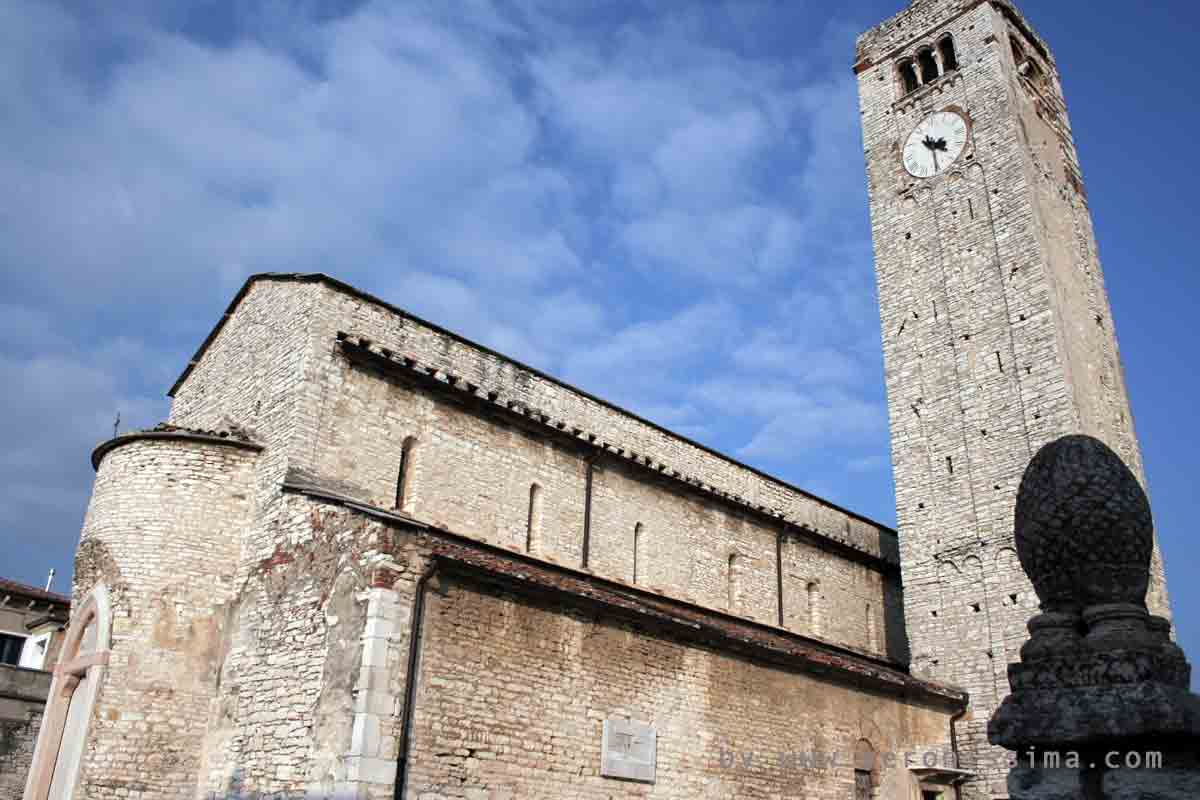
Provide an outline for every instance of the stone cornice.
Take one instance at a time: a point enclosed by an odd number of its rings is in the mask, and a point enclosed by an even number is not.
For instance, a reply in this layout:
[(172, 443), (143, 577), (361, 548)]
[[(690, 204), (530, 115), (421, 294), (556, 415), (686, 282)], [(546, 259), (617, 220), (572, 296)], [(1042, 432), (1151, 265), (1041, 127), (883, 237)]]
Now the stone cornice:
[(256, 452), (263, 450), (261, 445), (238, 437), (233, 433), (221, 431), (202, 431), (163, 425), (158, 428), (121, 434), (98, 445), (91, 454), (91, 463), (97, 471), (103, 458), (111, 451), (124, 445), (139, 441), (179, 441), (231, 447)]
[(167, 394), (173, 398), (256, 282), (267, 281), (320, 284), (340, 293), (374, 305), (488, 356), (494, 357), (534, 377), (567, 390), (580, 398), (628, 418), (651, 429), (681, 442), (723, 463), (780, 487), (873, 527), (884, 537), (895, 542), (897, 534), (894, 529), (807, 491), (661, 426), (613, 403), (433, 323), (353, 286), (322, 273), (262, 273), (249, 276)]
[(445, 571), (493, 583), (528, 594), (569, 597), (575, 602), (603, 608), (606, 613), (663, 627), (675, 635), (708, 646), (729, 651), (891, 695), (955, 710), (965, 709), (969, 698), (965, 690), (913, 677), (903, 665), (880, 656), (709, 609), (647, 589), (596, 575), (592, 572), (536, 558), (429, 525), (409, 515), (372, 506), (310, 483), (286, 482), (283, 491), (343, 507), (389, 525), (398, 526), (422, 535)]

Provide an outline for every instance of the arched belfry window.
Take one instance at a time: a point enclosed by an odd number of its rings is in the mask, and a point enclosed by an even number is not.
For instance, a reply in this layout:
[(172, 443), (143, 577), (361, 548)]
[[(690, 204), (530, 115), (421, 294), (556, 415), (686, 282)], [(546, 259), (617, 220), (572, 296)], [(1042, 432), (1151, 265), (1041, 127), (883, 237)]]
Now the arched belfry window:
[(900, 62), (899, 69), (899, 74), (902, 91), (906, 95), (917, 90), (920, 84), (915, 63), (910, 59)]
[(529, 501), (527, 522), (526, 551), (530, 553), (540, 553), (542, 549), (542, 535), (543, 513), (542, 486), (534, 482), (529, 489)]
[(932, 49), (924, 49), (918, 55), (917, 59), (920, 70), (921, 79), (924, 84), (928, 84), (937, 80), (939, 76), (938, 66)]
[(947, 35), (939, 41), (938, 46), (941, 57), (943, 73), (950, 72), (958, 69), (958, 61), (954, 42), (952, 36)]
[(23, 796), (28, 800), (41, 800), (73, 796), (95, 701), (109, 658), (111, 634), (111, 611), (106, 587), (98, 584), (73, 612), (71, 623), (61, 648)]
[(414, 470), (417, 440), (413, 435), (405, 438), (402, 444), (396, 485), (395, 508), (399, 510), (410, 510), (412, 489), (412, 474)]
[(1019, 68), (1027, 59), (1023, 48), (1019, 41), (1014, 37), (1010, 37), (1010, 44), (1015, 65), (1016, 64)]

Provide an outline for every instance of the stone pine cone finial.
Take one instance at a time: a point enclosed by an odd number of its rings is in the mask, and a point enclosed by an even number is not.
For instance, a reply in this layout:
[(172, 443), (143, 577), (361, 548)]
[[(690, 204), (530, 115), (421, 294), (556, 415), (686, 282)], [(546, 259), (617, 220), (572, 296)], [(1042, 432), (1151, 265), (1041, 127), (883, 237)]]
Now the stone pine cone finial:
[(1101, 604), (1126, 603), (1144, 606), (1153, 546), (1153, 522), (1148, 498), (1135, 476), (1116, 453), (1100, 441), (1090, 436), (1070, 435), (1043, 446), (1026, 469), (1018, 493), (1015, 516), (1015, 536), (1019, 559), (1040, 598), (1043, 610), (1063, 611)]

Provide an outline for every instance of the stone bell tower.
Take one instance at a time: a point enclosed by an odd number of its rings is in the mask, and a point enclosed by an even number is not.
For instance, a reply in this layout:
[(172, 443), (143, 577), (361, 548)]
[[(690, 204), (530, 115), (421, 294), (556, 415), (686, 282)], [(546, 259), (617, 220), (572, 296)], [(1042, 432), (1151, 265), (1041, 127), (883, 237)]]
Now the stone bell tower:
[[(963, 766), (976, 774), (963, 793), (968, 798), (1005, 797), (1005, 753), (986, 745), (987, 720), (1009, 691), (1006, 666), (1017, 659), (1036, 600), (1013, 546), (1013, 514), (1017, 488), (1025, 467), (1041, 446), (1065, 434), (1086, 433), (1107, 443), (1145, 482), (1087, 200), (1057, 67), (1048, 46), (1008, 0), (914, 0), (907, 9), (859, 37), (856, 57), (882, 324), (908, 635), (914, 672), (960, 685), (970, 692), (973, 706), (956, 728)], [(1169, 615), (1162, 561), (1155, 545), (1148, 605), (1155, 614)]]

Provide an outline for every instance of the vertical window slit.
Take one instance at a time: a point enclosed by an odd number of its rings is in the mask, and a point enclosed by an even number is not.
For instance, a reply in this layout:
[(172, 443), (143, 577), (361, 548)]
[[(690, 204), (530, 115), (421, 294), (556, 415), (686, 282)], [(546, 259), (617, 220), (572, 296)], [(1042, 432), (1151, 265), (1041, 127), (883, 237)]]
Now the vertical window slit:
[(395, 508), (399, 510), (409, 510), (412, 480), (411, 476), (414, 461), (416, 441), (415, 437), (409, 436), (404, 439), (402, 445), (396, 485)]
[(633, 556), (632, 583), (638, 583), (640, 576), (639, 567), (644, 568), (644, 561), (642, 557), (643, 537), (643, 526), (639, 521), (635, 526), (633, 534)]
[(953, 460), (951, 456), (946, 456), (946, 463), (949, 474), (954, 475), (954, 467)]
[(737, 554), (731, 554), (728, 559), (727, 584), (727, 598), (728, 610), (732, 612), (738, 609), (739, 602), (737, 573), (740, 559)]
[(534, 482), (529, 489), (529, 499), (526, 538), (526, 551), (530, 553), (540, 553), (542, 548), (541, 534), (542, 522), (542, 487)]
[(816, 635), (820, 635), (822, 627), (819, 592), (819, 583), (815, 581), (807, 583), (806, 590), (806, 597), (807, 601), (810, 633)]

